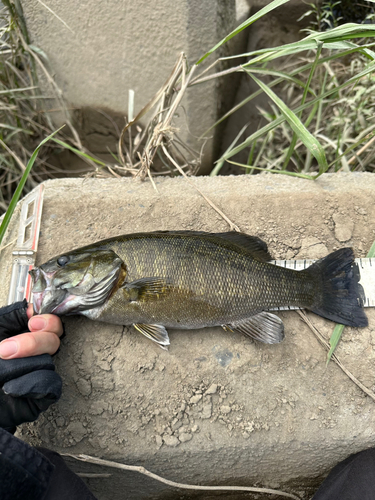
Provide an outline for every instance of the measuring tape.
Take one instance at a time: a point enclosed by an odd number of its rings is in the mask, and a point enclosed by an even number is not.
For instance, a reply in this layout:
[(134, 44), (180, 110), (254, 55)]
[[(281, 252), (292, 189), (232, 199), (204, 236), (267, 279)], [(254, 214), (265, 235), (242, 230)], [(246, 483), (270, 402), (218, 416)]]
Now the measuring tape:
[(13, 261), (11, 278), (8, 299), (8, 304), (23, 300), (25, 297), (28, 302), (30, 300), (32, 281), (29, 271), (34, 267), (39, 238), (44, 191), (44, 186), (42, 183), (38, 188), (25, 197), (24, 201), (22, 202), (20, 220), (16, 248), (12, 253), (13, 257)]

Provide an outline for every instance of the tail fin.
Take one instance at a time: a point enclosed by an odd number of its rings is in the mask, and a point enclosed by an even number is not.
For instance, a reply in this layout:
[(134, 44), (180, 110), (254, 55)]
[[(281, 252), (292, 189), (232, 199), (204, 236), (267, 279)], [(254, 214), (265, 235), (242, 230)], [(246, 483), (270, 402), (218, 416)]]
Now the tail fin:
[(325, 318), (341, 324), (357, 327), (363, 327), (368, 325), (368, 321), (365, 313), (362, 308), (363, 302), (363, 289), (359, 282), (360, 277), (358, 268), (354, 261), (354, 254), (352, 248), (343, 248), (332, 253), (311, 265), (305, 272), (320, 278), (319, 280), (322, 284), (322, 288), (319, 299), (317, 304), (310, 308), (313, 312)]

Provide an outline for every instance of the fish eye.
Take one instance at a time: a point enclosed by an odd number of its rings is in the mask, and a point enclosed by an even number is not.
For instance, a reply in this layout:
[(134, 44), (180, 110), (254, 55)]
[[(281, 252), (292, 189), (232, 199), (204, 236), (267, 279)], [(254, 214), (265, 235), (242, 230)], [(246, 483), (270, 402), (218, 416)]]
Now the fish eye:
[(67, 256), (62, 256), (57, 259), (57, 263), (60, 267), (64, 267), (69, 261), (69, 257)]

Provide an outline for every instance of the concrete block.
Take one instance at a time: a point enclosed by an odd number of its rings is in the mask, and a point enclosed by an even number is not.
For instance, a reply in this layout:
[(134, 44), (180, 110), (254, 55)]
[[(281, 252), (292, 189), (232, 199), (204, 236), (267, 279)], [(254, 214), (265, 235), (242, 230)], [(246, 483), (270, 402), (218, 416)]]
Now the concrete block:
[[(92, 1), (71, 2), (49, 1), (48, 7), (66, 23), (66, 26), (37, 0), (31, 0), (23, 4), (28, 28), (32, 42), (46, 53), (52, 73), (66, 100), (74, 107), (101, 108), (126, 115), (128, 110), (128, 89), (135, 90), (135, 113), (139, 112), (160, 88), (170, 74), (181, 52), (185, 52), (190, 64), (194, 64), (202, 55), (234, 28), (236, 20), (235, 0), (173, 1), (164, 0), (152, 1), (117, 0), (103, 3)], [(184, 101), (185, 115), (182, 111), (176, 125), (181, 128), (182, 137), (199, 151), (201, 144), (195, 140), (217, 120), (218, 105), (224, 97), (219, 94), (223, 87), (212, 81), (189, 90)], [(207, 148), (204, 163), (208, 165), (212, 164), (213, 146)]]
[[(285, 324), (286, 339), (279, 345), (264, 345), (217, 328), (194, 331), (170, 331), (171, 347), (167, 353), (130, 328), (92, 322), (82, 317), (65, 318), (67, 335), (55, 360), (58, 371), (64, 379), (63, 397), (34, 423), (19, 429), (21, 439), (66, 453), (83, 453), (129, 464), (141, 465), (169, 479), (185, 483), (259, 485), (297, 492), (307, 498), (323, 475), (340, 460), (355, 452), (375, 445), (374, 429), (375, 423), (374, 401), (367, 396), (332, 362), (326, 367), (326, 353), (295, 311), (279, 313)], [(375, 178), (372, 174), (326, 174), (314, 182), (274, 175), (198, 178), (192, 181), (244, 231), (265, 239), (274, 258), (318, 257), (343, 246), (352, 246), (358, 257), (365, 256), (375, 238), (374, 202)], [(184, 229), (211, 231), (228, 231), (228, 225), (183, 178), (158, 179), (156, 193), (149, 181), (77, 179), (47, 181), (38, 264), (63, 251), (115, 235), (141, 231)], [(171, 498), (173, 490), (139, 474), (105, 469), (69, 460), (76, 472), (110, 472), (112, 477), (88, 479), (89, 486), (100, 500), (121, 500), (125, 490), (129, 499)], [(337, 353), (343, 363), (367, 388), (374, 389), (375, 331), (375, 311), (368, 309), (369, 327), (364, 329), (346, 329)], [(16, 237), (17, 211), (6, 236), (1, 256), (0, 281), (0, 303), (5, 303), (10, 275), (12, 243)], [(310, 313), (309, 318), (327, 339), (331, 334), (334, 324)], [(350, 229), (343, 242), (339, 232), (346, 226)]]

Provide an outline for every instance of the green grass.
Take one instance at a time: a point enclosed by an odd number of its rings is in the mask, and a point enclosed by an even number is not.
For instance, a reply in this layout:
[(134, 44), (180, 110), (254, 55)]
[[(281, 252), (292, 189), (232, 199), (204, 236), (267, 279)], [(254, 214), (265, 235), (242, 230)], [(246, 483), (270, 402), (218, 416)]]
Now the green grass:
[[(364, 143), (371, 140), (375, 126), (375, 101), (373, 97), (375, 85), (375, 59), (374, 44), (375, 26), (368, 24), (347, 23), (322, 32), (310, 30), (306, 36), (299, 41), (276, 47), (266, 48), (220, 59), (224, 61), (247, 58), (244, 63), (231, 69), (208, 76), (206, 70), (193, 79), (195, 85), (211, 79), (226, 76), (232, 72), (240, 72), (257, 83), (259, 90), (248, 96), (219, 119), (204, 135), (263, 93), (268, 97), (271, 104), (268, 110), (260, 110), (258, 130), (251, 133), (251, 127), (241, 142), (238, 137), (229, 149), (225, 151), (210, 174), (217, 176), (227, 161), (249, 172), (267, 171), (311, 179), (315, 179), (325, 172), (360, 170), (372, 172), (375, 168), (374, 160), (375, 145), (366, 149), (366, 158), (354, 157), (362, 148)], [(213, 54), (219, 47), (259, 18), (259, 11), (204, 55), (197, 64)], [(267, 5), (267, 13), (287, 2), (274, 1)], [(232, 158), (240, 153), (245, 153), (248, 160), (246, 164)], [(330, 15), (325, 11), (326, 20)]]
[[(200, 157), (180, 142), (173, 126), (169, 109), (176, 110), (183, 94), (180, 90), (235, 72), (241, 72), (243, 76), (256, 82), (259, 88), (221, 117), (203, 136), (208, 136), (214, 128), (260, 95), (265, 94), (271, 103), (268, 109), (260, 110), (258, 127), (254, 132), (254, 123), (244, 127), (212, 168), (211, 176), (219, 175), (224, 165), (230, 163), (238, 167), (238, 172), (252, 174), (264, 171), (309, 179), (315, 179), (325, 172), (360, 170), (373, 172), (375, 145), (371, 142), (375, 129), (374, 75), (375, 63), (374, 40), (375, 28), (371, 25), (348, 23), (323, 32), (309, 31), (303, 39), (296, 42), (228, 57), (224, 61), (240, 59), (243, 64), (212, 75), (205, 70), (199, 75), (201, 61), (212, 59), (212, 67), (219, 62), (213, 59), (223, 45), (261, 18), (291, 0), (274, 0), (239, 26), (203, 55), (189, 70), (186, 61), (180, 58), (167, 82), (131, 123), (125, 126), (121, 134), (118, 151), (112, 154), (113, 162), (109, 165), (95, 157), (83, 148), (67, 113), (69, 137), (60, 133), (43, 149), (25, 182), (24, 190), (29, 191), (45, 178), (54, 176), (54, 170), (46, 166), (51, 153), (67, 149), (83, 158), (95, 172), (109, 171), (112, 175), (150, 175), (152, 167), (153, 173), (176, 175), (176, 170), (163, 153), (162, 143), (174, 157), (187, 157), (186, 171), (195, 174)], [(36, 73), (36, 66), (44, 73), (52, 91), (58, 96), (61, 109), (65, 109), (59, 91), (42, 62), (47, 58), (41, 50), (30, 43), (19, 2), (4, 1), (8, 7), (7, 23), (0, 29), (0, 71), (1, 75), (0, 96), (2, 107), (0, 115), (0, 161), (3, 167), (0, 172), (0, 212), (6, 210), (12, 195), (25, 170), (32, 152), (45, 136), (49, 135), (54, 128), (43, 106), (44, 96), (40, 95)], [(155, 111), (151, 120), (138, 134), (135, 142), (130, 128), (136, 128), (144, 110), (150, 112), (152, 107)], [(156, 140), (153, 134), (155, 127), (165, 131), (163, 137)], [(318, 24), (330, 18), (323, 9)], [(246, 162), (240, 161), (235, 156), (243, 152)], [(140, 144), (144, 145), (147, 154), (143, 155)], [(124, 144), (125, 135), (129, 140), (129, 147)], [(150, 144), (158, 144), (150, 153)], [(161, 167), (154, 167), (158, 159)], [(167, 126), (162, 128), (164, 118)]]
[[(48, 60), (44, 52), (30, 43), (20, 1), (4, 0), (5, 9), (0, 10), (0, 215), (6, 211), (14, 193), (21, 181), (25, 194), (47, 178), (53, 177), (63, 172), (49, 162), (50, 158), (67, 148), (80, 155), (90, 166), (87, 168), (94, 168), (98, 161), (86, 152), (72, 123), (59, 89), (46, 67)], [(27, 166), (33, 152), (45, 137), (53, 133), (56, 127), (52, 122), (47, 103), (52, 100), (64, 117), (67, 127), (56, 134), (55, 141), (48, 141), (35, 159), (34, 169), (29, 170)], [(43, 95), (39, 87), (37, 69), (44, 75), (47, 95)], [(24, 177), (26, 170), (28, 175)], [(103, 166), (104, 162), (98, 163)]]
[(55, 131), (47, 137), (43, 139), (34, 151), (31, 156), (28, 162), (25, 170), (22, 176), (14, 193), (8, 208), (5, 214), (2, 222), (0, 226), (0, 247), (12, 216), (20, 197), (35, 161), (42, 146), (48, 142), (52, 137), (60, 131), (62, 127)]
[[(311, 31), (300, 41), (277, 47), (267, 48), (222, 59), (246, 58), (246, 62), (234, 68), (208, 76), (204, 72), (193, 79), (193, 84), (198, 84), (213, 78), (227, 77), (230, 72), (240, 72), (257, 83), (259, 90), (248, 96), (224, 115), (202, 135), (206, 135), (216, 126), (264, 93), (270, 100), (270, 110), (261, 110), (258, 129), (240, 141), (250, 124), (244, 126), (216, 164), (210, 175), (217, 176), (226, 162), (241, 168), (244, 172), (255, 173), (262, 171), (314, 180), (325, 172), (348, 171), (356, 170), (373, 172), (375, 168), (375, 59), (374, 44), (375, 27), (371, 24), (346, 23), (340, 26), (331, 15), (330, 7), (335, 6), (334, 2), (324, 2), (320, 7), (310, 3), (311, 8), (306, 14), (316, 13), (315, 26), (320, 27), (324, 25), (332, 27), (325, 31)], [(197, 64), (213, 54), (219, 47), (259, 18), (261, 11), (249, 19), (204, 55)], [(344, 325), (336, 325), (330, 340), (331, 348), (327, 357), (328, 363), (344, 331)], [(267, 5), (267, 13), (286, 2), (274, 1)], [(246, 152), (247, 164), (235, 161), (233, 157)], [(367, 256), (375, 257), (375, 241)]]

